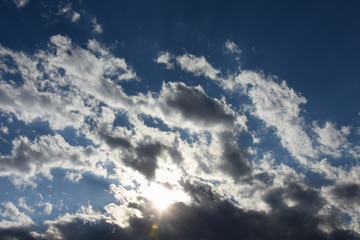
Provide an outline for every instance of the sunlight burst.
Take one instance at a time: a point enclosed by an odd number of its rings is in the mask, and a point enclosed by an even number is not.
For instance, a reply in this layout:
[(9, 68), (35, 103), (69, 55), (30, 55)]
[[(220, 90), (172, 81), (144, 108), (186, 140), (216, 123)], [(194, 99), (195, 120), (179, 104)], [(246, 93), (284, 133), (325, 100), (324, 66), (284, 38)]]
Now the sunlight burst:
[(168, 206), (176, 202), (187, 202), (189, 197), (183, 192), (178, 190), (171, 190), (159, 184), (155, 183), (151, 183), (151, 185), (143, 192), (143, 196), (152, 202), (155, 208), (161, 211), (165, 210)]

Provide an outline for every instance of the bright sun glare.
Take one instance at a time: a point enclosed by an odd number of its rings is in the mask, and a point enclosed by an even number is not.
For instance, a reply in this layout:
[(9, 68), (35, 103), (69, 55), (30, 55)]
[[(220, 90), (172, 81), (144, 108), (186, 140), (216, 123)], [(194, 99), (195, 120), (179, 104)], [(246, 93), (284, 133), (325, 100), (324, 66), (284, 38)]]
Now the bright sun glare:
[(151, 183), (151, 185), (143, 192), (143, 196), (145, 197), (152, 202), (157, 209), (162, 211), (166, 209), (170, 204), (180, 201), (184, 202), (187, 201), (187, 196), (184, 192), (180, 191), (171, 190), (161, 185), (155, 183)]

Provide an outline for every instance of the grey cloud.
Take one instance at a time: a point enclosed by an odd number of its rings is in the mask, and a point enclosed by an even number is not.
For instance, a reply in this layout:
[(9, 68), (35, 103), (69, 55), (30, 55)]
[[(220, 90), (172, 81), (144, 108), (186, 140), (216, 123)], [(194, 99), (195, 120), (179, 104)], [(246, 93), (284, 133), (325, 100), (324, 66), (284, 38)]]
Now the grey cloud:
[(211, 98), (199, 87), (189, 87), (182, 83), (168, 83), (163, 86), (165, 94), (164, 98), (167, 106), (164, 110), (165, 112), (172, 111), (176, 111), (180, 112), (183, 117), (190, 120), (194, 121), (198, 121), (205, 125), (212, 125), (221, 123), (224, 124), (234, 124), (235, 116), (231, 113), (227, 112), (219, 100)]
[(137, 145), (134, 149), (132, 154), (128, 156), (125, 156), (123, 160), (125, 164), (130, 166), (145, 175), (148, 179), (152, 179), (154, 177), (156, 168), (157, 168), (157, 158), (160, 154), (163, 148), (162, 144), (158, 142), (152, 143), (145, 142)]
[(289, 183), (288, 186), (287, 191), (287, 195), (289, 198), (297, 203), (296, 207), (299, 208), (304, 211), (312, 211), (317, 212), (323, 206), (324, 202), (324, 201), (320, 196), (318, 192), (312, 189), (304, 189), (297, 184), (295, 183)]
[(238, 143), (235, 135), (231, 132), (223, 132), (221, 137), (223, 144), (223, 151), (222, 156), (223, 160), (222, 169), (226, 172), (230, 174), (236, 181), (241, 176), (248, 174), (251, 170), (249, 162), (247, 156), (246, 150), (241, 147)]
[[(41, 166), (42, 165), (49, 161), (49, 159), (55, 159), (59, 158), (61, 159), (65, 158), (75, 162), (77, 162), (78, 157), (76, 153), (66, 156), (61, 153), (55, 154), (48, 145), (47, 150), (49, 151), (41, 151), (37, 149), (32, 144), (28, 142), (27, 138), (21, 138), (16, 144), (12, 152), (12, 156), (0, 156), (0, 161), (2, 164), (1, 171), (5, 171), (8, 169), (16, 169), (22, 172), (29, 172), (34, 167), (33, 165)], [(45, 148), (47, 148), (42, 143), (41, 145)]]
[(258, 180), (264, 183), (268, 186), (271, 186), (273, 184), (274, 180), (274, 176), (273, 176), (266, 172), (262, 172), (264, 173), (261, 173), (254, 175), (254, 179)]
[(286, 208), (286, 205), (283, 200), (284, 189), (280, 188), (276, 188), (269, 191), (263, 196), (263, 200), (273, 209), (282, 209)]
[(100, 133), (100, 137), (104, 140), (107, 145), (112, 148), (119, 148), (117, 147), (126, 148), (130, 148), (131, 146), (131, 144), (128, 139), (121, 137), (117, 137), (111, 136), (105, 133)]
[[(143, 218), (131, 217), (129, 223), (129, 227), (123, 228), (102, 219), (93, 222), (78, 218), (71, 221), (62, 222), (58, 222), (52, 226), (65, 239), (140, 239), (151, 239), (150, 232), (159, 239), (188, 239), (192, 240), (199, 239), (216, 240), (221, 239), (225, 240), (236, 239), (259, 239), (276, 240), (281, 239), (288, 240), (299, 239), (297, 240), (314, 239), (322, 240), (349, 239), (358, 239), (358, 236), (351, 232), (337, 229), (331, 233), (322, 232), (318, 227), (325, 219), (316, 216), (315, 212), (290, 209), (278, 209), (269, 213), (253, 211), (245, 211), (237, 207), (228, 201), (221, 200), (220, 196), (216, 195), (209, 186), (201, 184), (195, 184), (185, 183), (184, 186), (193, 199), (197, 199), (196, 204), (189, 206), (182, 203), (177, 203), (170, 205), (168, 211), (162, 213), (161, 217), (158, 217), (158, 213), (150, 208), (150, 203), (140, 207), (133, 203), (130, 207), (134, 207), (143, 212)], [(156, 223), (160, 227), (156, 230), (152, 230), (152, 223)]]
[(14, 228), (12, 229), (6, 229), (0, 230), (0, 239), (3, 240), (14, 240), (12, 239), (21, 240), (36, 240), (36, 238), (31, 235), (30, 232), (25, 229)]
[(166, 147), (166, 149), (171, 157), (174, 163), (180, 164), (183, 159), (182, 153), (177, 150), (178, 145), (175, 141), (174, 146), (168, 147)]
[[(286, 210), (286, 209), (294, 211), (309, 212), (315, 213), (319, 211), (323, 205), (324, 201), (320, 196), (318, 192), (312, 189), (305, 189), (296, 183), (292, 182), (288, 184), (283, 188), (276, 188), (269, 191), (263, 196), (263, 200), (274, 210)], [(292, 200), (296, 204), (293, 206), (288, 206), (285, 202), (286, 199)]]
[(86, 148), (71, 146), (59, 135), (44, 135), (32, 141), (25, 137), (19, 137), (13, 141), (13, 147), (11, 155), (0, 155), (0, 175), (3, 176), (15, 176), (14, 175), (23, 177), (30, 176), (28, 177), (34, 176), (37, 174), (41, 174), (50, 177), (50, 170), (57, 167), (68, 168), (80, 168), (96, 172), (96, 169), (92, 168), (93, 161), (96, 161), (95, 157), (98, 153), (90, 148)]
[(340, 200), (346, 202), (344, 203), (352, 204), (356, 204), (360, 205), (360, 184), (352, 183), (347, 183), (349, 184), (344, 184), (337, 186), (333, 189), (333, 194)]

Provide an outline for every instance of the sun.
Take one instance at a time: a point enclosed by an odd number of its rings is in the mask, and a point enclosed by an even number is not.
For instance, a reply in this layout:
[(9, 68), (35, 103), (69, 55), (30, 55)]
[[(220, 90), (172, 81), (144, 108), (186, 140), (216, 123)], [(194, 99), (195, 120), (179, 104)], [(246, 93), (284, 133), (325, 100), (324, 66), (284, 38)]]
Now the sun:
[(152, 202), (155, 208), (161, 211), (163, 211), (170, 205), (176, 202), (181, 201), (183, 202), (187, 200), (187, 196), (184, 192), (176, 190), (172, 190), (165, 187), (159, 184), (155, 183), (151, 183), (149, 187), (144, 191), (142, 195), (146, 198)]

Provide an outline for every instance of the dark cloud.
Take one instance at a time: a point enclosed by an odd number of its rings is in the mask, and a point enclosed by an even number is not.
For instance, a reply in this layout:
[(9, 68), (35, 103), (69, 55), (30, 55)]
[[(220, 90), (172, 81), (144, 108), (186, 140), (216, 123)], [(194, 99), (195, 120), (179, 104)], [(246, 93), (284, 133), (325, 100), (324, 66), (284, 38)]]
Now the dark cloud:
[(284, 191), (282, 188), (276, 188), (269, 191), (263, 196), (263, 200), (272, 208), (270, 209), (276, 210), (274, 209), (280, 210), (284, 209), (288, 206), (284, 203), (283, 197)]
[(166, 149), (174, 163), (179, 164), (182, 162), (183, 158), (183, 157), (180, 151), (176, 150), (179, 148), (179, 143), (175, 141), (173, 145), (174, 146), (166, 147)]
[(338, 186), (333, 189), (333, 194), (340, 200), (346, 202), (344, 203), (352, 204), (356, 204), (360, 205), (360, 185), (355, 183), (349, 183), (347, 184), (343, 184)]
[(234, 179), (234, 180), (238, 180), (240, 176), (243, 176), (250, 173), (251, 168), (247, 156), (246, 150), (241, 147), (238, 143), (236, 137), (233, 132), (225, 132), (221, 134), (221, 138), (223, 145), (223, 151), (222, 156), (223, 160), (222, 169), (226, 172), (230, 174)]
[(199, 121), (203, 124), (207, 125), (222, 124), (232, 124), (235, 119), (234, 115), (225, 111), (221, 103), (217, 100), (212, 98), (205, 94), (202, 90), (197, 87), (189, 87), (182, 83), (167, 83), (164, 87), (165, 90), (170, 92), (166, 96), (165, 100), (168, 107), (180, 112), (184, 118), (194, 121)]
[(105, 133), (101, 133), (100, 136), (105, 142), (109, 147), (114, 148), (130, 148), (131, 146), (130, 142), (125, 138), (119, 137), (114, 137), (109, 135)]
[(37, 239), (30, 235), (29, 231), (28, 231), (24, 229), (0, 229), (0, 240), (35, 240)]
[[(296, 183), (290, 182), (283, 188), (276, 188), (269, 191), (263, 196), (263, 200), (274, 210), (279, 210), (283, 211), (287, 209), (287, 210), (304, 212), (310, 212), (317, 213), (323, 205), (324, 201), (320, 196), (318, 192), (312, 189), (305, 189), (300, 186)], [(296, 204), (290, 207), (284, 203), (286, 199), (290, 200)]]
[(297, 203), (296, 208), (300, 209), (302, 211), (308, 211), (317, 212), (323, 206), (324, 202), (324, 201), (316, 190), (310, 188), (306, 189), (304, 189), (297, 184), (295, 183), (291, 183), (287, 185), (286, 193), (287, 197)]
[[(76, 219), (71, 222), (60, 222), (53, 225), (58, 229), (61, 234), (61, 239), (72, 240), (77, 240), (86, 239), (90, 240), (95, 239), (99, 240), (112, 239), (132, 239), (126, 231), (122, 229), (118, 226), (114, 224), (110, 224), (103, 220), (99, 220), (96, 222), (84, 221), (80, 219)], [(57, 238), (50, 237), (45, 238), (51, 240), (56, 239)]]
[[(277, 209), (269, 212), (245, 211), (235, 206), (230, 201), (222, 200), (220, 196), (216, 195), (209, 186), (202, 184), (196, 184), (184, 183), (184, 187), (196, 202), (192, 205), (188, 206), (182, 203), (176, 203), (172, 205), (164, 212), (160, 215), (148, 206), (140, 207), (134, 206), (143, 212), (143, 218), (131, 218), (129, 222), (129, 227), (123, 228), (105, 221), (101, 220), (94, 222), (77, 219), (70, 222), (59, 222), (52, 226), (59, 230), (59, 232), (64, 239), (72, 240), (73, 239), (121, 239), (125, 240), (130, 239), (163, 239), (181, 240), (185, 239), (194, 240), (202, 239), (213, 240), (230, 240), (235, 239), (258, 240), (262, 239), (271, 240), (306, 240), (311, 239), (324, 240), (357, 239), (360, 237), (349, 231), (336, 230), (329, 234), (321, 231), (318, 226), (325, 220), (316, 216), (316, 212), (308, 211), (302, 211), (302, 209), (283, 208), (282, 210)], [(301, 202), (314, 201), (313, 193), (295, 187), (295, 193), (289, 193)], [(152, 230), (152, 225), (155, 223), (159, 226), (156, 230)], [(288, 189), (280, 192), (283, 195)], [(156, 237), (151, 238), (150, 233)], [(299, 193), (302, 197), (297, 196)]]
[(166, 151), (171, 157), (174, 162), (178, 164), (182, 161), (182, 157), (181, 153), (177, 149), (179, 143), (175, 140), (171, 146), (166, 146), (160, 142), (154, 141), (148, 136), (143, 139), (143, 140), (136, 144), (132, 144), (128, 139), (121, 137), (116, 137), (112, 136), (105, 131), (98, 134), (102, 140), (103, 139), (108, 146), (114, 149), (117, 148), (122, 148), (127, 152), (122, 159), (125, 164), (133, 168), (143, 174), (149, 179), (153, 179), (157, 166), (157, 158), (161, 153), (162, 151)]
[(273, 176), (266, 172), (262, 172), (264, 173), (261, 173), (254, 175), (254, 179), (258, 180), (264, 183), (268, 186), (271, 186), (273, 184), (274, 180), (274, 176)]
[(154, 177), (156, 168), (157, 168), (157, 158), (160, 154), (163, 149), (163, 145), (158, 142), (150, 143), (145, 142), (137, 145), (133, 151), (132, 155), (127, 156), (129, 157), (124, 157), (124, 163), (128, 165), (137, 170), (143, 174), (149, 179), (151, 179)]

